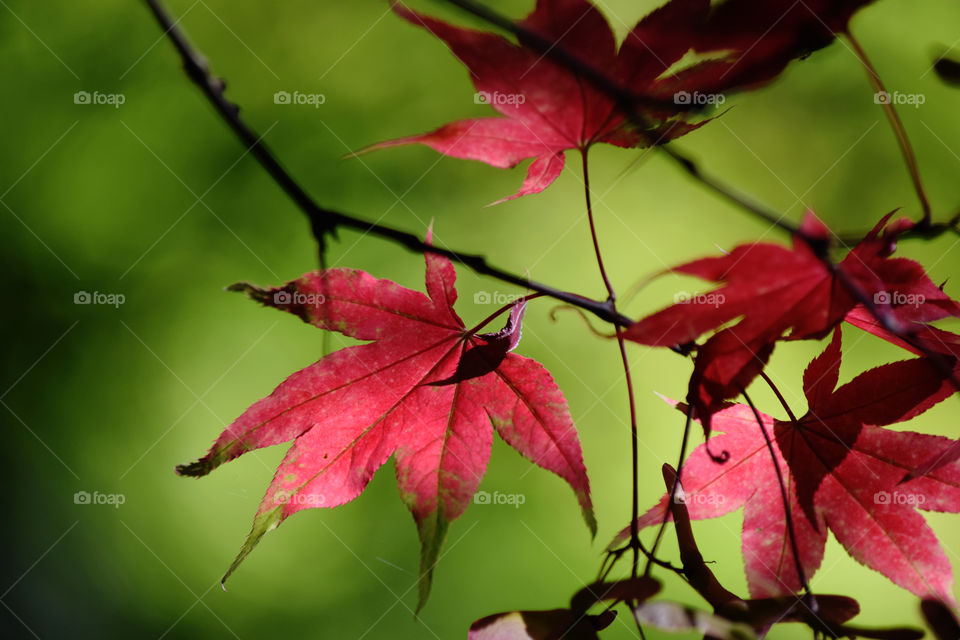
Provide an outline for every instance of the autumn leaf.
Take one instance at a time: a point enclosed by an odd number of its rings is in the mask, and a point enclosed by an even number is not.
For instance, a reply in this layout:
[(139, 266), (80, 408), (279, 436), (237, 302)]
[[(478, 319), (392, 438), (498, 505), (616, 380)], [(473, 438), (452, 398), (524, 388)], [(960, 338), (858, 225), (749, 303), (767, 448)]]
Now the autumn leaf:
[(698, 77), (707, 91), (711, 77), (730, 83), (749, 84), (752, 77), (778, 74), (793, 59), (803, 57), (832, 43), (838, 33), (847, 32), (852, 16), (874, 0), (756, 0), (726, 0), (716, 4), (702, 30), (698, 45), (701, 49), (743, 52), (726, 58), (727, 68), (720, 71), (716, 68), (708, 68), (706, 73), (698, 73)]
[(596, 582), (586, 586), (575, 593), (568, 609), (502, 612), (482, 618), (472, 623), (467, 640), (598, 640), (597, 632), (609, 626), (616, 617), (616, 613), (610, 605), (594, 616), (587, 612), (599, 603), (642, 602), (660, 591), (660, 584), (652, 578), (645, 576), (610, 582)]
[[(672, 0), (638, 22), (618, 48), (612, 30), (600, 11), (588, 0), (539, 0), (534, 11), (518, 25), (523, 29), (543, 39), (632, 95), (647, 99), (638, 106), (631, 123), (618, 108), (613, 98), (576, 72), (563, 66), (524, 41), (515, 44), (496, 34), (457, 27), (395, 4), (393, 11), (411, 23), (423, 27), (445, 43), (470, 72), (477, 93), (474, 100), (491, 105), (500, 116), (455, 121), (426, 134), (410, 136), (376, 144), (364, 151), (417, 143), (424, 144), (445, 155), (484, 162), (497, 168), (509, 168), (534, 157), (521, 190), (504, 200), (541, 192), (561, 174), (566, 149), (587, 150), (591, 145), (603, 142), (626, 148), (643, 147), (667, 142), (700, 126), (686, 121), (693, 107), (723, 104), (722, 91), (761, 85), (775, 77), (800, 50), (782, 46), (775, 57), (767, 47), (755, 48), (768, 41), (762, 38), (732, 47), (732, 39), (711, 41), (706, 30), (711, 9), (709, 0)], [(695, 49), (700, 59), (685, 65), (685, 56)], [(638, 120), (645, 125), (641, 130), (635, 126)]]
[[(872, 314), (861, 306), (857, 306), (845, 315), (845, 321), (865, 331), (918, 355), (940, 359), (934, 365), (945, 371), (952, 371), (952, 376), (944, 378), (943, 384), (946, 389), (956, 392), (960, 379), (960, 335), (932, 326), (926, 322), (940, 319), (941, 315), (937, 313), (916, 314), (915, 322), (899, 335), (891, 332)], [(936, 452), (907, 473), (903, 479), (907, 480), (925, 475), (960, 458), (960, 440), (956, 440), (950, 448)]]
[(552, 609), (554, 610), (516, 611), (494, 614), (476, 621), (472, 624), (468, 633), (468, 640), (599, 640), (597, 630), (607, 626), (597, 620), (598, 616), (579, 616), (568, 609)]
[[(809, 409), (795, 424), (760, 414), (764, 428), (773, 438), (773, 446), (787, 491), (801, 567), (808, 579), (815, 573), (822, 559), (828, 528), (852, 557), (917, 595), (932, 595), (953, 602), (951, 565), (932, 531), (917, 510), (960, 512), (960, 464), (945, 466), (925, 477), (898, 484), (907, 470), (932, 453), (951, 446), (947, 438), (882, 428), (915, 416), (950, 394), (942, 387), (942, 376), (922, 358), (878, 366), (834, 390), (838, 379), (840, 346), (839, 332), (826, 350), (809, 365), (803, 381)], [(786, 516), (775, 470), (762, 433), (751, 409), (744, 404), (729, 405), (714, 415), (715, 428), (724, 433), (713, 437), (711, 444), (730, 453), (727, 463), (716, 464), (702, 444), (683, 464), (682, 479), (686, 505), (692, 519), (714, 518), (744, 508), (742, 548), (750, 591), (754, 597), (773, 597), (797, 592), (800, 587), (786, 524)], [(667, 495), (637, 521), (641, 528), (659, 524), (667, 513)], [(615, 544), (629, 536), (629, 528), (620, 534)]]
[(466, 329), (453, 307), (457, 297), (454, 266), (446, 257), (426, 254), (426, 295), (352, 269), (330, 269), (309, 273), (280, 287), (264, 289), (244, 284), (233, 286), (263, 304), (292, 313), (309, 323), (368, 343), (342, 349), (295, 373), (226, 428), (203, 459), (177, 468), (180, 475), (200, 476), (252, 449), (293, 441), (258, 510), (250, 534), (224, 581), (265, 535), (298, 510), (314, 507), (332, 508), (355, 499), (390, 456), (394, 456), (400, 495), (414, 516), (421, 540), (420, 605), (427, 599), (431, 578), (449, 523), (464, 513), (486, 470), (494, 430), (526, 458), (563, 478), (573, 488), (591, 532), (596, 526), (579, 442), (565, 399), (549, 373), (539, 363), (511, 352), (519, 340), (525, 301), (514, 303), (504, 331), (482, 334)]
[(778, 339), (818, 339), (824, 337), (858, 303), (846, 285), (851, 281), (867, 296), (875, 300), (876, 307), (891, 322), (905, 327), (919, 319), (931, 319), (960, 314), (960, 307), (931, 281), (920, 264), (908, 259), (889, 257), (895, 248), (897, 235), (910, 227), (907, 219), (896, 220), (884, 228), (892, 214), (886, 216), (831, 270), (810, 244), (828, 246), (829, 230), (809, 212), (800, 229), (807, 239), (795, 238), (791, 248), (768, 243), (742, 244), (721, 257), (701, 259), (672, 268), (673, 273), (692, 276), (724, 285), (707, 293), (680, 299), (676, 304), (644, 318), (629, 327), (624, 334), (628, 339), (647, 345), (672, 347), (689, 344), (708, 331), (720, 329), (697, 348), (688, 396), (706, 430), (710, 430), (711, 414), (740, 393), (763, 369)]

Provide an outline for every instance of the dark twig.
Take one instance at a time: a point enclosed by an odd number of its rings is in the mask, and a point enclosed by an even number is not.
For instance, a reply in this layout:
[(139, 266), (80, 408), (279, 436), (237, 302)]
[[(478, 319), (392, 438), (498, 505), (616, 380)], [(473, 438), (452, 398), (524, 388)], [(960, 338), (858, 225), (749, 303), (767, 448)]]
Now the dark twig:
[[(665, 513), (658, 530), (657, 534), (651, 547), (651, 554), (655, 555), (664, 534), (668, 517), (672, 510), (672, 506), (675, 502), (681, 486), (681, 477), (692, 424), (693, 408), (693, 404), (689, 404), (685, 413), (685, 422), (678, 463), (674, 472), (673, 470), (673, 481), (669, 488), (669, 498), (668, 509)], [(649, 562), (645, 569), (645, 575), (649, 575), (651, 568)]]
[[(649, 558), (653, 555), (645, 550), (639, 536), (637, 521), (639, 514), (639, 464), (637, 411), (630, 367), (622, 327), (616, 326), (616, 337), (627, 389), (630, 423), (631, 453), (631, 511), (632, 519), (630, 541), (629, 545), (632, 550), (631, 577), (637, 578), (640, 550)], [(589, 178), (588, 151), (582, 148), (581, 153), (585, 200), (591, 238), (598, 268), (607, 293), (607, 303), (611, 305), (612, 310), (616, 312), (616, 293), (606, 270), (600, 247), (592, 206)], [(651, 566), (648, 558), (647, 569)]]
[(897, 111), (890, 94), (886, 89), (875, 67), (857, 39), (847, 30), (845, 35), (867, 74), (869, 81), (875, 92), (875, 101), (881, 106), (897, 139), (899, 147), (906, 163), (908, 171), (922, 208), (923, 216), (918, 226), (924, 229), (932, 227), (932, 216), (930, 204), (923, 185), (916, 156), (903, 123)]
[[(495, 11), (472, 0), (444, 0), (489, 23), (514, 35), (525, 45), (581, 76), (598, 89), (614, 100), (618, 108), (641, 133), (650, 130), (649, 124), (638, 110), (638, 106), (667, 107), (674, 111), (684, 111), (686, 106), (631, 92), (612, 80), (603, 71), (595, 69), (564, 49), (561, 45), (523, 27)], [(799, 229), (784, 220), (784, 216), (772, 211), (703, 172), (694, 161), (648, 135), (651, 146), (655, 146), (696, 180), (727, 200), (750, 212), (766, 222), (794, 235), (802, 235)]]
[[(630, 92), (612, 80), (604, 73), (586, 64), (559, 45), (515, 23), (501, 14), (472, 0), (445, 0), (488, 23), (514, 35), (527, 46), (579, 75), (614, 100), (618, 108), (640, 132), (649, 130), (648, 124), (638, 110), (638, 106), (656, 106), (650, 97)], [(659, 142), (651, 137), (649, 142), (672, 160), (687, 174), (722, 198), (781, 230), (806, 241), (811, 242), (799, 228), (785, 220), (785, 216), (774, 211), (705, 172), (694, 161), (665, 142)], [(896, 112), (891, 109), (886, 112), (897, 120), (892, 122), (924, 210), (923, 219), (915, 228), (904, 233), (901, 237), (933, 238), (947, 232), (960, 233), (957, 226), (960, 221), (960, 212), (947, 223), (933, 223), (930, 217), (930, 207), (923, 189), (914, 155), (901, 123), (899, 127)], [(860, 238), (862, 234), (855, 237), (845, 235), (840, 237), (845, 245)], [(682, 110), (682, 106), (669, 103), (673, 110)], [(879, 79), (874, 72), (869, 74), (872, 82)]]
[[(794, 559), (795, 568), (804, 593), (813, 598), (800, 560), (799, 551), (789, 498), (770, 435), (767, 432), (760, 414), (745, 389), (741, 389), (742, 394), (749, 406), (763, 435), (777, 478), (784, 508), (788, 537)], [(815, 614), (816, 610), (815, 601), (811, 600), (810, 607)]]
[(243, 121), (239, 114), (239, 108), (224, 97), (225, 83), (210, 73), (206, 61), (191, 45), (159, 0), (144, 0), (156, 19), (179, 53), (188, 76), (201, 90), (220, 115), (263, 167), (308, 218), (321, 255), (328, 235), (335, 235), (337, 228), (348, 228), (389, 240), (413, 252), (439, 254), (470, 268), (479, 274), (486, 275), (517, 286), (529, 289), (585, 310), (614, 325), (626, 326), (632, 323), (630, 319), (618, 313), (609, 301), (598, 301), (560, 290), (489, 265), (483, 256), (466, 254), (433, 246), (414, 234), (366, 221), (322, 207), (315, 202), (278, 161), (256, 132)]
[[(901, 327), (873, 303), (871, 296), (840, 268), (831, 261), (823, 239), (812, 237), (783, 220), (783, 216), (758, 205), (728, 186), (702, 172), (693, 161), (663, 144), (657, 147), (663, 151), (691, 176), (724, 198), (758, 217), (804, 241), (815, 255), (838, 281), (859, 302), (890, 332), (907, 341), (932, 361), (945, 377), (949, 377), (956, 389), (960, 392), (960, 378), (940, 355), (912, 340), (908, 331)], [(551, 42), (524, 28), (498, 13), (471, 0), (445, 0), (492, 24), (515, 35), (528, 46), (578, 74), (615, 100), (622, 113), (642, 131), (647, 130), (645, 120), (636, 108), (637, 97), (625, 91), (604, 74), (591, 68), (566, 52), (557, 43)], [(930, 223), (926, 206), (924, 218), (915, 228), (914, 235), (932, 237), (951, 229), (960, 235), (957, 225), (960, 220), (960, 212), (946, 225)], [(879, 82), (874, 72), (870, 77)], [(926, 201), (920, 189), (921, 199)], [(909, 232), (900, 235), (908, 236)]]

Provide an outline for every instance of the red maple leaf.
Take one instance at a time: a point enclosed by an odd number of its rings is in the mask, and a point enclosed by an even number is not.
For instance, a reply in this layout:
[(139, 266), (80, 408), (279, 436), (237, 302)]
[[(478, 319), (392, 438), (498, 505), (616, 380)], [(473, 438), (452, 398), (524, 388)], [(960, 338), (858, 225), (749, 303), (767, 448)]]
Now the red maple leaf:
[[(898, 485), (904, 474), (926, 456), (951, 446), (947, 438), (882, 428), (918, 415), (953, 392), (943, 387), (943, 376), (923, 358), (892, 363), (869, 370), (836, 390), (840, 364), (840, 334), (838, 329), (829, 347), (809, 365), (803, 379), (809, 411), (794, 423), (759, 414), (772, 443), (789, 499), (800, 563), (808, 579), (820, 567), (828, 528), (852, 557), (917, 595), (933, 595), (953, 602), (951, 566), (934, 534), (916, 509), (960, 513), (960, 464), (944, 466), (931, 475)], [(724, 432), (710, 442), (731, 454), (722, 465), (712, 460), (704, 444), (692, 453), (682, 467), (682, 481), (690, 516), (695, 519), (714, 518), (744, 507), (742, 547), (751, 595), (765, 597), (794, 593), (801, 588), (787, 531), (786, 516), (774, 465), (753, 411), (744, 404), (728, 405), (713, 416), (716, 430)], [(639, 519), (640, 528), (658, 524), (666, 515), (668, 495)], [(630, 535), (626, 529), (617, 541)]]
[[(932, 359), (939, 358), (940, 362), (932, 363), (943, 371), (952, 371), (952, 376), (945, 378), (943, 386), (955, 392), (960, 382), (960, 335), (932, 326), (926, 322), (940, 319), (944, 314), (936, 309), (927, 312), (913, 311), (914, 324), (907, 325), (907, 330), (898, 335), (890, 332), (875, 316), (861, 306), (857, 306), (846, 315), (845, 319), (848, 323), (918, 355), (925, 356)], [(905, 475), (905, 479), (923, 476), (960, 458), (960, 440), (956, 440), (950, 448), (934, 453)]]
[(902, 258), (890, 258), (898, 234), (910, 227), (909, 220), (901, 219), (884, 228), (891, 214), (884, 217), (831, 271), (807, 240), (827, 244), (829, 233), (819, 220), (808, 213), (800, 230), (808, 240), (795, 238), (791, 248), (765, 243), (740, 245), (724, 256), (698, 260), (675, 267), (670, 271), (724, 284), (704, 295), (682, 296), (677, 303), (638, 321), (624, 332), (627, 339), (653, 346), (687, 345), (706, 332), (735, 321), (733, 325), (719, 330), (698, 347), (688, 395), (705, 429), (710, 430), (710, 414), (719, 409), (725, 401), (738, 395), (763, 369), (778, 339), (822, 339), (857, 303), (846, 282), (854, 283), (890, 321), (905, 327), (918, 318), (937, 318), (960, 314), (960, 307), (932, 282), (918, 262)]
[[(628, 148), (664, 143), (699, 127), (684, 120), (692, 104), (721, 102), (719, 92), (746, 86), (757, 86), (775, 77), (800, 50), (780, 44), (776, 52), (749, 38), (710, 41), (706, 30), (711, 11), (710, 0), (672, 0), (637, 23), (618, 48), (612, 31), (600, 11), (588, 0), (538, 0), (535, 10), (518, 25), (564, 51), (593, 72), (599, 73), (632, 95), (649, 99), (633, 116), (644, 124), (643, 130), (630, 126), (612, 97), (578, 74), (522, 41), (517, 45), (498, 35), (457, 27), (397, 5), (393, 9), (406, 20), (424, 27), (444, 42), (468, 69), (477, 91), (476, 100), (489, 104), (502, 116), (455, 121), (431, 132), (375, 144), (366, 150), (417, 143), (426, 145), (446, 155), (481, 161), (499, 168), (512, 168), (525, 159), (534, 158), (522, 188), (509, 199), (542, 191), (558, 177), (564, 165), (564, 151), (571, 149), (585, 151), (598, 141)], [(682, 59), (692, 49), (710, 58), (683, 68)]]
[(859, 10), (875, 0), (727, 0), (716, 4), (702, 30), (697, 45), (698, 49), (737, 52), (722, 59), (727, 68), (710, 67), (692, 68), (687, 81), (699, 83), (702, 91), (710, 91), (712, 85), (749, 84), (757, 78), (771, 77), (779, 74), (792, 59), (805, 56), (832, 43), (838, 33), (846, 32), (851, 18)]
[(252, 530), (224, 581), (266, 533), (301, 508), (338, 506), (357, 498), (373, 475), (393, 454), (401, 496), (415, 517), (421, 541), (420, 605), (428, 596), (433, 568), (450, 521), (464, 513), (486, 470), (494, 428), (506, 442), (531, 461), (565, 479), (574, 490), (592, 533), (596, 527), (580, 445), (565, 399), (549, 373), (537, 362), (510, 352), (519, 340), (525, 301), (513, 304), (506, 328), (495, 334), (477, 334), (479, 327), (467, 330), (453, 307), (457, 297), (454, 266), (446, 257), (426, 254), (426, 295), (353, 269), (331, 269), (309, 273), (278, 288), (263, 289), (244, 284), (233, 286), (266, 305), (287, 311), (316, 326), (369, 342), (335, 352), (294, 374), (227, 427), (203, 459), (177, 468), (178, 474), (200, 476), (250, 450), (293, 440), (256, 514)]

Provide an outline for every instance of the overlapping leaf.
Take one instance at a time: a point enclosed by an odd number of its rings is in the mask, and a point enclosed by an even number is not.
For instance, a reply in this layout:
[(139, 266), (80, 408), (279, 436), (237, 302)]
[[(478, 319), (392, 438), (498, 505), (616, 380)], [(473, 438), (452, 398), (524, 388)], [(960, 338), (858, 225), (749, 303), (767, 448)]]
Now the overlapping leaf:
[(847, 284), (852, 282), (863, 294), (876, 301), (877, 308), (892, 322), (905, 326), (919, 318), (927, 320), (960, 314), (960, 307), (931, 281), (920, 264), (904, 258), (891, 258), (897, 234), (909, 227), (909, 221), (897, 220), (884, 230), (889, 214), (832, 270), (811, 247), (811, 242), (828, 246), (829, 231), (810, 213), (800, 228), (808, 240), (795, 239), (791, 248), (767, 243), (740, 245), (724, 256), (699, 260), (672, 268), (673, 273), (693, 276), (724, 285), (705, 294), (686, 299), (638, 321), (624, 332), (627, 338), (643, 344), (658, 346), (687, 345), (709, 330), (720, 329), (698, 347), (688, 396), (705, 428), (709, 430), (711, 414), (746, 387), (764, 367), (778, 340), (822, 338), (858, 303)]
[[(854, 558), (917, 595), (931, 595), (953, 602), (951, 566), (936, 538), (917, 510), (960, 512), (960, 462), (945, 466), (926, 477), (899, 484), (904, 474), (926, 456), (951, 446), (947, 438), (886, 429), (881, 426), (903, 421), (920, 413), (953, 392), (944, 388), (942, 375), (923, 358), (897, 362), (870, 370), (835, 390), (840, 362), (839, 332), (829, 348), (809, 365), (803, 384), (810, 410), (794, 424), (762, 414), (763, 427), (770, 435), (788, 493), (800, 563), (808, 579), (821, 563), (828, 528)], [(794, 593), (800, 588), (776, 473), (762, 433), (750, 407), (730, 404), (713, 416), (716, 429), (724, 433), (713, 438), (712, 446), (728, 451), (731, 458), (722, 465), (712, 460), (703, 444), (685, 462), (682, 473), (687, 509), (694, 520), (717, 517), (744, 507), (742, 547), (751, 594), (758, 598)], [(666, 516), (667, 496), (640, 518), (641, 528), (659, 523)]]
[[(918, 355), (925, 356), (931, 359), (931, 364), (946, 372), (952, 371), (952, 375), (944, 379), (943, 384), (946, 389), (957, 390), (960, 383), (960, 335), (932, 326), (927, 322), (939, 319), (942, 315), (935, 310), (922, 313), (914, 311), (914, 322), (904, 327), (904, 331), (897, 334), (893, 333), (871, 313), (861, 306), (857, 306), (846, 315), (845, 320), (851, 324)], [(960, 440), (957, 440), (950, 448), (936, 452), (907, 473), (906, 479), (925, 475), (960, 458)]]
[(850, 20), (856, 12), (875, 0), (806, 0), (799, 2), (792, 0), (725, 0), (715, 5), (701, 32), (698, 47), (703, 50), (721, 50), (739, 53), (724, 57), (725, 68), (691, 69), (705, 90), (709, 90), (712, 79), (729, 83), (748, 84), (753, 78), (777, 75), (793, 59), (807, 55), (830, 44), (838, 34), (847, 31)]
[[(685, 121), (692, 105), (717, 103), (720, 92), (763, 84), (778, 75), (791, 60), (810, 51), (809, 33), (817, 15), (775, 3), (775, 9), (760, 2), (731, 2), (712, 13), (710, 0), (671, 0), (638, 23), (619, 47), (605, 18), (589, 0), (538, 0), (535, 10), (519, 26), (559, 48), (589, 70), (604, 76), (623, 90), (647, 100), (639, 102), (630, 124), (611, 97), (575, 71), (522, 41), (517, 45), (495, 34), (457, 27), (397, 5), (393, 9), (403, 18), (426, 29), (445, 42), (470, 72), (479, 100), (490, 104), (501, 116), (455, 121), (432, 132), (379, 143), (369, 149), (417, 143), (426, 145), (446, 155), (481, 161), (498, 168), (509, 168), (533, 157), (524, 184), (514, 197), (540, 192), (552, 183), (562, 171), (566, 149), (585, 150), (599, 141), (622, 147), (638, 147), (667, 142), (698, 126)], [(847, 3), (842, 11), (819, 6), (814, 10), (848, 15), (865, 2)], [(693, 51), (702, 59), (684, 67), (685, 57)], [(772, 21), (776, 12), (786, 15), (785, 21)]]
[(184, 475), (204, 475), (221, 464), (257, 448), (293, 441), (257, 512), (253, 529), (228, 576), (267, 532), (299, 509), (336, 506), (357, 498), (378, 468), (394, 455), (400, 494), (416, 519), (421, 541), (421, 605), (429, 592), (431, 573), (450, 521), (461, 515), (480, 484), (490, 453), (493, 430), (529, 460), (563, 478), (573, 488), (591, 531), (595, 530), (589, 487), (578, 439), (564, 397), (541, 364), (510, 352), (519, 340), (524, 303), (514, 304), (505, 330), (490, 335), (468, 331), (453, 308), (456, 298), (454, 265), (447, 259), (430, 253), (426, 257), (426, 295), (352, 269), (315, 271), (275, 289), (235, 286), (263, 304), (287, 311), (318, 327), (370, 342), (334, 352), (286, 379), (272, 394), (254, 404), (222, 433), (206, 456), (177, 470)]

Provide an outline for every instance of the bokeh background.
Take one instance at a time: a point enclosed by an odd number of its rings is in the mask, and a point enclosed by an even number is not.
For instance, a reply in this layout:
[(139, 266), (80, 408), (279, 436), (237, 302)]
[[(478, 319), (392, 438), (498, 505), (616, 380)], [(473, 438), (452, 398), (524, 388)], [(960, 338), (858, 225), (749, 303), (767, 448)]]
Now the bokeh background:
[[(115, 0), (57, 3), (2, 0), (0, 11), (0, 65), (4, 70), (0, 167), (0, 266), (4, 304), (0, 391), (4, 470), (0, 636), (70, 638), (458, 638), (473, 619), (504, 609), (557, 607), (596, 573), (604, 544), (629, 520), (629, 456), (626, 400), (615, 346), (570, 312), (550, 320), (551, 301), (539, 301), (529, 310), (520, 351), (547, 364), (564, 390), (580, 431), (601, 529), (592, 543), (567, 486), (497, 442), (482, 490), (525, 495), (523, 506), (474, 505), (452, 526), (430, 601), (419, 620), (413, 618), (418, 544), (388, 462), (359, 499), (338, 509), (305, 511), (266, 537), (222, 592), (218, 581), (242, 542), (284, 446), (249, 454), (199, 481), (175, 477), (173, 466), (200, 456), (225, 425), (289, 374), (322, 355), (322, 332), (222, 289), (237, 280), (276, 285), (316, 266), (313, 242), (303, 217), (245, 152), (180, 70), (179, 61), (142, 4)], [(170, 9), (229, 86), (228, 94), (293, 172), (323, 204), (421, 234), (432, 219), (442, 245), (487, 255), (492, 263), (592, 297), (604, 293), (591, 255), (576, 161), (546, 193), (489, 208), (483, 206), (516, 190), (524, 174), (442, 157), (425, 148), (392, 149), (348, 161), (343, 154), (382, 139), (423, 131), (453, 119), (483, 114), (464, 70), (440, 42), (388, 13), (386, 2), (171, 0)], [(862, 231), (896, 206), (914, 217), (919, 208), (889, 129), (851, 49), (837, 42), (790, 69), (770, 88), (729, 98), (724, 116), (677, 143), (711, 172), (797, 220), (808, 206), (839, 231)], [(699, 187), (658, 155), (596, 147), (591, 160), (600, 236), (613, 283), (623, 292), (665, 266), (761, 237), (783, 243), (783, 238)], [(892, 90), (925, 96), (924, 105), (901, 107), (937, 216), (943, 220), (960, 205), (960, 94), (938, 83), (931, 59), (960, 40), (960, 6), (951, 0), (881, 0), (854, 18), (853, 27)], [(662, 491), (659, 466), (676, 458), (683, 419), (651, 393), (682, 396), (690, 365), (669, 352), (630, 348), (641, 413), (641, 506), (651, 505)], [(822, 567), (812, 581), (816, 591), (852, 594), (861, 601), (863, 625), (919, 623), (916, 598), (851, 560), (832, 538)], [(345, 230), (329, 250), (329, 261), (422, 288), (423, 259), (376, 239)], [(695, 525), (704, 553), (727, 587), (746, 593), (739, 543), (740, 513)], [(960, 267), (955, 236), (931, 242), (905, 241), (901, 253), (925, 261), (934, 279), (952, 287)], [(771, 370), (801, 411), (800, 374), (820, 344), (778, 346)], [(507, 295), (518, 291), (460, 268), (460, 312), (468, 324), (490, 313), (474, 294)], [(903, 354), (850, 329), (843, 378)], [(638, 317), (697, 284), (663, 277), (628, 302), (625, 311)], [(657, 3), (652, 1), (606, 0), (600, 4), (619, 36)], [(955, 398), (909, 427), (957, 437)], [(958, 516), (938, 514), (927, 517), (954, 561), (960, 551)], [(322, 106), (274, 104), (276, 91), (324, 94)], [(123, 96), (123, 105), (75, 104), (77, 91)], [(694, 604), (699, 600), (684, 584), (667, 577), (665, 596)], [(82, 292), (123, 295), (124, 304), (74, 304)], [(74, 503), (81, 491), (121, 497), (123, 505)], [(468, 25), (470, 20), (435, 1), (416, 6)], [(637, 632), (623, 615), (604, 637), (633, 638)], [(489, 3), (516, 18), (526, 14), (532, 1)], [(807, 637), (803, 628), (784, 628), (772, 637)], [(776, 416), (775, 404), (758, 388), (760, 402)]]

